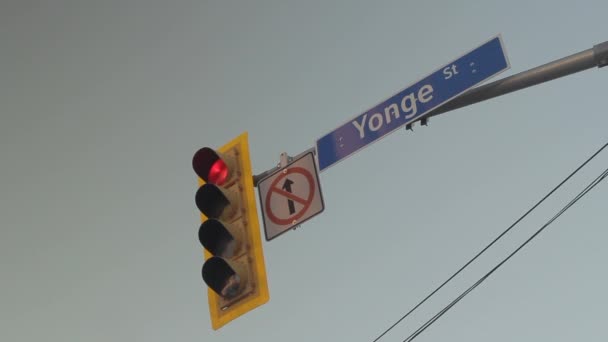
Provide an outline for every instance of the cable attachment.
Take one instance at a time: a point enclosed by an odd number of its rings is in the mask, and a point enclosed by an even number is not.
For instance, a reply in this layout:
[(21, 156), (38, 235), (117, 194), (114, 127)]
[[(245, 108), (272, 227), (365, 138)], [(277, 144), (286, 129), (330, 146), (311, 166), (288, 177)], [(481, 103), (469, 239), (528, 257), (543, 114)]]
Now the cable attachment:
[(405, 130), (413, 131), (413, 127), (414, 123), (419, 122), (421, 126), (428, 126), (429, 118), (430, 117), (426, 116), (416, 121), (406, 124)]
[(604, 67), (604, 66), (608, 65), (608, 41), (595, 45), (593, 49), (594, 58), (598, 68)]
[[(279, 170), (285, 167), (294, 160), (294, 157), (290, 156), (285, 152), (282, 152), (280, 155), (279, 163), (274, 167), (257, 175), (253, 175), (253, 183), (255, 187), (257, 187), (260, 181), (277, 170)], [(306, 150), (305, 153), (309, 151), (311, 150)]]
[(282, 152), (280, 155), (280, 161), (277, 167), (283, 168), (287, 166), (294, 158), (290, 156), (285, 152)]

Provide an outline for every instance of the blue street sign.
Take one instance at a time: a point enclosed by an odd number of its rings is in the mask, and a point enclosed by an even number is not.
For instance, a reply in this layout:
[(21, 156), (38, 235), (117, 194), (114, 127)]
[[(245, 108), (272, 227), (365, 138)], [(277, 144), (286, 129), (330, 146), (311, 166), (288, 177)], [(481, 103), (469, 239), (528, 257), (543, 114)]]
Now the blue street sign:
[(500, 36), (497, 36), (472, 51), (440, 68), (436, 71), (354, 118), (317, 140), (316, 147), (320, 172), (399, 128), (420, 118), (429, 112), (456, 97), (469, 89), (509, 68), (508, 63)]

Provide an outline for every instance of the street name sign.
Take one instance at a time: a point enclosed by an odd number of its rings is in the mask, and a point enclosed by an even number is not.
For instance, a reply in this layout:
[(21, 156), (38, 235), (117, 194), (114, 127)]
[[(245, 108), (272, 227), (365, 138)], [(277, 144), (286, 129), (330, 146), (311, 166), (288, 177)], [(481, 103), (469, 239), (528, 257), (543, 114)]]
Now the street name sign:
[(269, 241), (288, 230), (315, 216), (325, 210), (314, 156), (313, 152), (309, 152), (263, 179), (258, 184), (259, 193), (266, 240)]
[(457, 59), (443, 66), (434, 72), (352, 119), (322, 137), (316, 141), (316, 148), (320, 172), (324, 170), (399, 128), (419, 119), (428, 113), (484, 81), (510, 68), (500, 34), (480, 46)]

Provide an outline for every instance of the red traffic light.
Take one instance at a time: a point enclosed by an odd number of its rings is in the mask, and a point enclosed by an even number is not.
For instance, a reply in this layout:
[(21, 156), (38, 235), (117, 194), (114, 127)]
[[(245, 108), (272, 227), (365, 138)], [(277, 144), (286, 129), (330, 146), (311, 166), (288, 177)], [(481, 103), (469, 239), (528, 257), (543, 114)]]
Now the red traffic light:
[(210, 169), (208, 176), (210, 183), (221, 185), (227, 180), (228, 176), (228, 168), (224, 161), (219, 159), (214, 162)]
[(198, 150), (195, 154), (192, 161), (193, 168), (197, 175), (207, 183), (222, 185), (227, 181), (230, 175), (230, 171), (227, 164), (212, 148), (205, 147)]

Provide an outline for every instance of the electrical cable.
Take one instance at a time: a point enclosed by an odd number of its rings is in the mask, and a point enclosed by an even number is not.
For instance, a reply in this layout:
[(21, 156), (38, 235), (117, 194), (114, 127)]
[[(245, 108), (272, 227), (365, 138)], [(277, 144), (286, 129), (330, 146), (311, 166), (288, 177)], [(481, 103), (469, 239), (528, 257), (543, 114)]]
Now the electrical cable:
[(592, 160), (608, 146), (608, 142), (600, 148), (590, 157), (572, 172), (539, 201), (491, 242), (487, 245), (472, 258), (440, 285), (417, 304), (410, 310), (383, 332), (372, 341), (376, 342), (417, 309), (440, 290), (453, 279), (484, 253), (517, 225), (521, 221), (526, 217), (571, 178), (580, 170)]
[(564, 213), (598, 184), (608, 176), (608, 168), (607, 168), (583, 190), (556, 214), (531, 236), (516, 249), (486, 274), (455, 299), (447, 306), (426, 322), (407, 338), (402, 342), (410, 342), (419, 335), (462, 299), (483, 282), (493, 273), (503, 265), (524, 247), (536, 237), (546, 228)]

